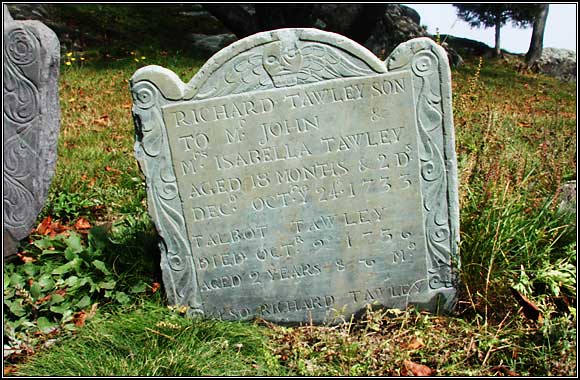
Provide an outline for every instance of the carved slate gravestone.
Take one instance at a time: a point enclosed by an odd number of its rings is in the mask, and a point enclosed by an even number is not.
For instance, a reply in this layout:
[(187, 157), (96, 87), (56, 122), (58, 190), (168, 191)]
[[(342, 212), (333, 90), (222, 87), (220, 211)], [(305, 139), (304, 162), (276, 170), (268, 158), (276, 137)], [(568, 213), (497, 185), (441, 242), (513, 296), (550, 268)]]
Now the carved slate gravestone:
[(164, 283), (171, 303), (189, 306), (195, 312), (224, 319), (262, 318), (276, 322), (328, 322), (338, 315), (349, 317), (372, 303), (399, 309), (411, 304), (431, 310), (449, 310), (454, 306), (459, 232), (456, 165), (451, 103), (450, 73), (445, 51), (426, 37), (400, 45), (384, 63), (366, 49), (341, 35), (310, 29), (283, 29), (260, 33), (234, 43), (213, 56), (186, 85), (173, 72), (155, 65), (139, 69), (131, 79), (136, 129), (136, 156), (146, 177), (149, 211), (160, 234)]
[(54, 172), (57, 152), (57, 141), (60, 125), (60, 111), (58, 93), (59, 61), (60, 45), (55, 33), (39, 21), (13, 21), (5, 4), (3, 10), (3, 171), (3, 229), (4, 257), (15, 254), (18, 242), (27, 236), (44, 204)]

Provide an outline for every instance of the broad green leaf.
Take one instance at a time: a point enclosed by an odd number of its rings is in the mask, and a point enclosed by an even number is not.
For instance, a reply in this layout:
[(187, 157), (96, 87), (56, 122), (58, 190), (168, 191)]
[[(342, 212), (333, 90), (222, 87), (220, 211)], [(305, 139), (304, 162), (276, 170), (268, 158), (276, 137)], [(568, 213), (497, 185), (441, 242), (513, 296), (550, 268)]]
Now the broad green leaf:
[(91, 304), (91, 299), (89, 298), (91, 297), (85, 296), (76, 304), (76, 308), (77, 307), (81, 309), (83, 309), (85, 308)]
[(64, 254), (66, 259), (70, 261), (74, 260), (74, 259), (78, 258), (78, 256), (76, 252), (74, 252), (74, 250), (69, 247), (68, 246), (65, 250)]
[(51, 276), (48, 274), (41, 276), (38, 281), (39, 285), (46, 291), (53, 289), (55, 285), (55, 283)]
[(38, 282), (34, 282), (31, 286), (30, 289), (30, 293), (34, 300), (39, 299), (42, 294), (41, 286)]
[(52, 240), (48, 238), (43, 238), (45, 239), (35, 240), (33, 244), (40, 249), (45, 250), (47, 250), (54, 245), (53, 241)]
[(4, 298), (5, 300), (14, 297), (16, 290), (16, 288), (12, 287), (6, 287), (5, 285), (4, 292)]
[(25, 282), (24, 277), (16, 273), (13, 273), (10, 278), (10, 282), (11, 286), (20, 288), (24, 287)]
[(67, 303), (66, 304), (60, 305), (54, 305), (50, 307), (50, 311), (60, 314), (65, 314), (71, 307), (72, 306)]
[(40, 331), (44, 333), (48, 333), (58, 326), (56, 323), (51, 322), (45, 317), (39, 317), (37, 321), (37, 324)]
[(74, 331), (78, 330), (78, 329), (74, 323), (65, 323), (63, 327), (64, 329), (70, 331)]
[(147, 287), (147, 285), (143, 282), (141, 280), (141, 282), (131, 288), (130, 292), (133, 293), (141, 293), (145, 291)]
[(53, 294), (51, 298), (51, 305), (57, 304), (63, 302), (65, 298), (62, 295), (58, 294)]
[(116, 281), (112, 280), (111, 281), (105, 282), (104, 281), (97, 284), (100, 289), (114, 289), (115, 285), (116, 285)]
[(12, 313), (17, 316), (20, 317), (25, 316), (26, 312), (22, 305), (22, 299), (18, 299), (13, 301), (9, 303), (9, 308)]
[(67, 273), (73, 269), (78, 269), (80, 266), (81, 260), (78, 258), (76, 258), (71, 261), (58, 267), (52, 271), (52, 274), (57, 274), (55, 275), (63, 274)]
[(124, 305), (128, 304), (130, 302), (130, 298), (126, 293), (119, 291), (118, 290), (115, 294), (115, 297), (118, 302)]
[(99, 260), (94, 260), (92, 263), (95, 267), (105, 274), (108, 275), (112, 274), (111, 273), (107, 268), (105, 263)]
[(33, 263), (29, 262), (22, 265), (22, 268), (26, 274), (30, 277), (34, 277), (38, 271), (38, 266)]
[(72, 277), (68, 277), (65, 282), (66, 286), (71, 288), (71, 290), (74, 289), (78, 288), (79, 284), (79, 278), (76, 276), (70, 276)]
[(71, 231), (69, 237), (65, 239), (65, 242), (70, 249), (75, 253), (79, 253), (79, 252), (83, 251), (84, 248), (82, 244), (81, 236), (78, 234)]
[(68, 263), (62, 265), (56, 268), (52, 271), (52, 274), (57, 275), (59, 275), (67, 273), (71, 270), (72, 270), (72, 262), (68, 262)]
[(87, 284), (87, 283), (93, 285), (93, 282), (91, 278), (89, 277), (83, 277), (79, 279), (79, 283), (78, 286), (81, 287)]
[(6, 267), (4, 269), (4, 290), (5, 290), (10, 287), (10, 280), (11, 276)]

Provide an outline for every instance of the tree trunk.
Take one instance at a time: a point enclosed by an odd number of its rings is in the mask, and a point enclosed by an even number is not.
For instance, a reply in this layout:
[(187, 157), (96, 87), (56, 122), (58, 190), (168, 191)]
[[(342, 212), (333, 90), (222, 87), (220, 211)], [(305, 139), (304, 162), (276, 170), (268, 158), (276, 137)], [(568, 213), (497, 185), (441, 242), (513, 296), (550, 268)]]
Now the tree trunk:
[(500, 40), (501, 21), (500, 17), (496, 17), (495, 30), (495, 43), (494, 56), (496, 56), (496, 57), (501, 55)]
[(527, 67), (530, 67), (541, 57), (543, 45), (543, 38), (548, 14), (549, 4), (541, 4), (540, 6), (541, 8), (536, 17), (534, 21), (533, 28), (532, 36), (529, 48), (525, 58)]

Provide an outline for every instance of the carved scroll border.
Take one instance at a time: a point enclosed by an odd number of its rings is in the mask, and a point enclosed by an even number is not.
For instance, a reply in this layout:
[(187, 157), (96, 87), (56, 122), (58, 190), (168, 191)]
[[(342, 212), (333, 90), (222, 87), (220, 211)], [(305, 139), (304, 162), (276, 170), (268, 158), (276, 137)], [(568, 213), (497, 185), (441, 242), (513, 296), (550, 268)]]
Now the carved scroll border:
[(457, 286), (459, 265), (460, 265), (458, 250), (459, 238), (459, 207), (457, 189), (457, 177), (453, 123), (453, 117), (451, 105), (451, 78), (445, 50), (427, 38), (419, 38), (399, 45), (385, 61), (390, 73), (402, 70), (411, 70), (414, 75), (414, 83), (416, 103), (416, 117), (419, 136), (419, 151), (425, 235), (427, 247), (427, 275), (429, 288), (435, 291), (442, 289), (449, 289)]

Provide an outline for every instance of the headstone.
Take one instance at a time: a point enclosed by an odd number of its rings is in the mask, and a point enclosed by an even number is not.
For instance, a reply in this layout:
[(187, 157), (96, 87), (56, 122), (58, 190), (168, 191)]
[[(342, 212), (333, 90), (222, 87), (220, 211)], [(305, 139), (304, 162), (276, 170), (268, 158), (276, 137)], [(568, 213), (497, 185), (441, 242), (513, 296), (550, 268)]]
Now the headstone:
[(39, 21), (14, 21), (4, 4), (3, 9), (3, 143), (3, 257), (11, 256), (16, 253), (18, 242), (27, 236), (44, 204), (55, 168), (58, 132), (60, 127), (60, 111), (58, 93), (59, 59), (60, 49), (59, 42), (54, 32)]
[(427, 38), (415, 39), (401, 45), (383, 62), (362, 46), (338, 34), (312, 29), (283, 29), (259, 33), (238, 41), (215, 54), (186, 85), (172, 71), (158, 66), (142, 67), (130, 78), (136, 134), (135, 155), (146, 178), (149, 211), (159, 233), (163, 279), (170, 303), (188, 306), (192, 312), (228, 320), (261, 318), (275, 322), (330, 322), (340, 316), (348, 318), (372, 304), (401, 309), (411, 304), (433, 311), (451, 311), (456, 299), (459, 228), (457, 178), (452, 117), (450, 72), (445, 51)]

